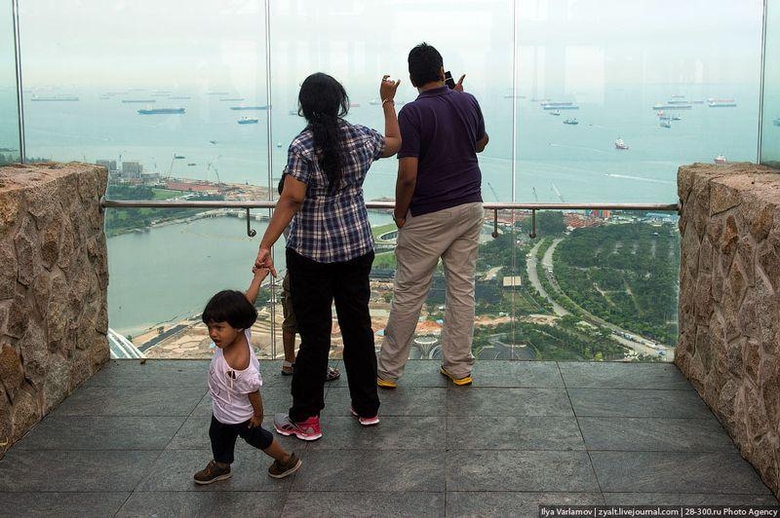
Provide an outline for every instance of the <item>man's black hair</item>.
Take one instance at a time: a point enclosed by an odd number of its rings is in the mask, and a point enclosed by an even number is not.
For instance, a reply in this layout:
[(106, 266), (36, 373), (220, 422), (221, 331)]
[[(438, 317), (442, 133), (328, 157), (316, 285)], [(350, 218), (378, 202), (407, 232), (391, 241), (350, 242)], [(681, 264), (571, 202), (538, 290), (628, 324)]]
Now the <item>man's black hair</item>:
[(202, 321), (207, 325), (219, 322), (227, 322), (233, 327), (239, 329), (246, 329), (251, 327), (256, 320), (258, 314), (256, 308), (250, 303), (242, 292), (235, 290), (223, 290), (216, 294), (210, 299), (202, 313)]
[(433, 47), (424, 42), (412, 48), (408, 56), (408, 65), (411, 82), (414, 87), (420, 87), (428, 83), (441, 80), (440, 71), (443, 66), (443, 60), (441, 54)]

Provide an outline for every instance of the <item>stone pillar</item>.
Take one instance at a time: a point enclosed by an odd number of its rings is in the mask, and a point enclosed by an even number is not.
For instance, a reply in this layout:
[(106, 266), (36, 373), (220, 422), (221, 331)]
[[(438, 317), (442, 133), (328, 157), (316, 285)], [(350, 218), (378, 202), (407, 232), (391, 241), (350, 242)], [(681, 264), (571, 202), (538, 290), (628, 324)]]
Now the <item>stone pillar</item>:
[(28, 430), (109, 360), (107, 304), (108, 274), (106, 244), (99, 201), (106, 188), (107, 173), (104, 168), (87, 164), (54, 164), (12, 165), (0, 169), (0, 456)]
[(775, 170), (747, 163), (725, 165), (695, 164), (679, 168), (678, 192), (682, 208), (680, 221), (681, 245), (679, 314), (680, 335), (675, 354), (675, 362), (723, 424), (740, 449), (742, 455), (754, 465), (767, 485), (780, 497), (780, 327), (780, 174)]

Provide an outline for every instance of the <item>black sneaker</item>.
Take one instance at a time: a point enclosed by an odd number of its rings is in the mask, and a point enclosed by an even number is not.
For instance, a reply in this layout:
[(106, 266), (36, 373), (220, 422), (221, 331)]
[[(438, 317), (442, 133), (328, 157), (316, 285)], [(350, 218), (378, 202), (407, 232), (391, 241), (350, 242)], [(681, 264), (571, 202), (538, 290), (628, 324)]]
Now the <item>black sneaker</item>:
[(288, 461), (283, 464), (276, 460), (269, 468), (268, 473), (270, 477), (280, 479), (288, 476), (298, 470), (302, 463), (295, 453), (291, 451)]
[(226, 465), (225, 467), (220, 467), (216, 461), (211, 460), (205, 469), (201, 470), (194, 475), (194, 483), (202, 485), (210, 484), (217, 481), (227, 479), (232, 476), (230, 465)]

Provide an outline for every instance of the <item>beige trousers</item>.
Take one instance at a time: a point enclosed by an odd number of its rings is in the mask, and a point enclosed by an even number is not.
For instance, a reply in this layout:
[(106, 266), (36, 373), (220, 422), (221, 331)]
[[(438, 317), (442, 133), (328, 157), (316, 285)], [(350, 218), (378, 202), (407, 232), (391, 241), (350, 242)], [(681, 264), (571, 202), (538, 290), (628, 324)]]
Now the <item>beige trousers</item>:
[(479, 237), (484, 218), (482, 203), (469, 203), (463, 205), (415, 217), (408, 215), (405, 225), (399, 229), (395, 254), (397, 261), (393, 299), (383, 342), (378, 357), (378, 376), (386, 380), (396, 380), (403, 374), (422, 307), (432, 283), (433, 276), (440, 258), (444, 267), (446, 287), (444, 324), (441, 337), (442, 365), (449, 373), (458, 378), (470, 375), (474, 361), (471, 351), (475, 312), (474, 286)]

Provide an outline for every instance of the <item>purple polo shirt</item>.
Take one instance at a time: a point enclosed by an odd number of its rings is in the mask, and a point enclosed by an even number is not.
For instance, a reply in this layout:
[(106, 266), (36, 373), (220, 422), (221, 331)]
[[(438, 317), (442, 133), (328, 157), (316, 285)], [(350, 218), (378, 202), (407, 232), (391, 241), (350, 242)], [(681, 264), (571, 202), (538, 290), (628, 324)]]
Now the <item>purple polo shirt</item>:
[(398, 158), (418, 157), (417, 180), (410, 207), (411, 215), (417, 216), (472, 202), (481, 202), (481, 178), (476, 149), (477, 142), (485, 136), (485, 123), (479, 104), (472, 94), (454, 91), (445, 86), (421, 92), (415, 101), (403, 106), (398, 116), (402, 140)]

